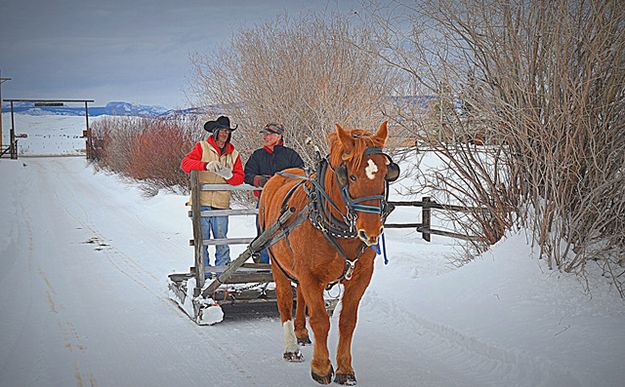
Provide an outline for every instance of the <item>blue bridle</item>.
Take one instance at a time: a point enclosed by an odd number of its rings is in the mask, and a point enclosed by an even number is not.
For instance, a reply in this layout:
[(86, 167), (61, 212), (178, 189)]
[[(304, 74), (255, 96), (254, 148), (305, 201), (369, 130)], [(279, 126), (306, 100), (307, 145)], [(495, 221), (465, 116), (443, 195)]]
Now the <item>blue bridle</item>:
[[(369, 213), (381, 215), (385, 214), (387, 206), (388, 190), (389, 183), (396, 180), (399, 175), (399, 166), (393, 162), (390, 156), (383, 152), (380, 147), (368, 147), (362, 156), (368, 156), (376, 154), (384, 155), (389, 161), (385, 178), (385, 187), (384, 194), (379, 195), (375, 195), (357, 198), (352, 198), (349, 192), (349, 182), (347, 170), (347, 166), (343, 163), (333, 171), (343, 199), (344, 203), (348, 209), (348, 217), (355, 219), (356, 212)], [(374, 205), (360, 204), (371, 200), (379, 200), (379, 205)]]

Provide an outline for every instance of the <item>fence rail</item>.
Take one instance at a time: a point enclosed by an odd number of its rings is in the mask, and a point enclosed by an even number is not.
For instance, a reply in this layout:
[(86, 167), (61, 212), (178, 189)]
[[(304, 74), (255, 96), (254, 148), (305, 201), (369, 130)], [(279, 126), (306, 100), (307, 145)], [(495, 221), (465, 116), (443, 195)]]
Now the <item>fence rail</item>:
[(11, 159), (17, 159), (18, 157), (18, 148), (17, 146), (18, 140), (14, 140), (10, 145), (0, 147), (0, 158), (7, 158), (7, 154)]
[(449, 231), (433, 229), (431, 225), (432, 209), (451, 211), (457, 211), (462, 212), (480, 210), (486, 210), (478, 207), (467, 207), (454, 205), (442, 204), (435, 202), (429, 197), (422, 197), (422, 201), (389, 201), (389, 203), (397, 207), (422, 207), (421, 219), (421, 223), (385, 223), (384, 228), (415, 228), (417, 232), (421, 233), (424, 240), (431, 242), (431, 234), (466, 240), (480, 240), (484, 238), (478, 236), (471, 236)]

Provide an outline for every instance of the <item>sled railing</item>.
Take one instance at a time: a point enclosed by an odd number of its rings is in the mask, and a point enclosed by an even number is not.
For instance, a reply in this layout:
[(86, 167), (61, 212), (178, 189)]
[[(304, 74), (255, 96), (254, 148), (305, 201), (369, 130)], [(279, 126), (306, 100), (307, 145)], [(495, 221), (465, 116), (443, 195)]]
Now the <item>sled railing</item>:
[[(286, 222), (295, 210), (287, 210), (278, 223), (270, 227), (259, 236), (251, 238), (231, 238), (202, 240), (201, 217), (224, 216), (257, 215), (258, 209), (232, 209), (201, 211), (200, 196), (201, 191), (243, 191), (256, 190), (260, 188), (245, 184), (234, 186), (223, 184), (200, 184), (197, 171), (191, 171), (191, 210), (188, 214), (191, 218), (193, 229), (193, 238), (189, 244), (194, 247), (194, 264), (187, 273), (173, 273), (169, 275), (170, 298), (193, 320), (200, 325), (211, 325), (220, 321), (223, 317), (220, 306), (224, 304), (259, 303), (275, 302), (276, 296), (270, 264), (246, 262), (272, 239), (280, 227), (281, 221)], [(202, 248), (206, 246), (246, 244), (245, 250), (235, 259), (225, 266), (204, 266)], [(206, 280), (206, 273), (212, 273)]]
[[(201, 191), (246, 191), (259, 190), (259, 188), (246, 184), (235, 186), (227, 184), (200, 184), (197, 171), (191, 171), (191, 210), (189, 214), (192, 220), (193, 230), (193, 238), (189, 244), (194, 247), (194, 267), (191, 268), (191, 272), (195, 274), (196, 282), (196, 287), (194, 291), (194, 297), (200, 295), (201, 291), (205, 284), (205, 274), (207, 271), (202, 256), (202, 250), (203, 246), (215, 245), (222, 245), (249, 244), (256, 238), (231, 238), (203, 240), (201, 228), (201, 217), (254, 215), (258, 214), (258, 209), (227, 209), (221, 210), (201, 211), (200, 206), (200, 195)], [(242, 266), (246, 259), (250, 257), (256, 251), (252, 251), (245, 260), (236, 259), (226, 267), (230, 269), (229, 274), (222, 279), (222, 283), (226, 283), (227, 280), (235, 270)], [(266, 264), (256, 264), (254, 268), (270, 270), (270, 265)], [(209, 270), (216, 271), (224, 268), (218, 267), (210, 267)], [(270, 272), (268, 276), (255, 276), (272, 280)]]

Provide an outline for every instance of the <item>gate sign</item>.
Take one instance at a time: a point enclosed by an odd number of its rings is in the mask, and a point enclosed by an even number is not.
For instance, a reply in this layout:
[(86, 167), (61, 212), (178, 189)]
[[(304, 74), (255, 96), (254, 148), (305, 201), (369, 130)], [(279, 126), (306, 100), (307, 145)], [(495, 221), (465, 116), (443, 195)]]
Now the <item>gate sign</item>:
[(17, 134), (13, 137), (18, 138), (27, 138), (28, 136), (28, 134), (26, 133), (19, 133), (21, 134)]

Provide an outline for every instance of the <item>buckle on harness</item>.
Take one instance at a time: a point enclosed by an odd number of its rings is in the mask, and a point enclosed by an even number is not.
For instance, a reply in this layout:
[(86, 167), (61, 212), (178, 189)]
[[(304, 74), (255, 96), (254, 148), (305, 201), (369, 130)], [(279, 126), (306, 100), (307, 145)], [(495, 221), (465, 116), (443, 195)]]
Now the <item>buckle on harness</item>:
[(346, 260), (347, 267), (348, 266), (344, 276), (345, 280), (349, 280), (352, 278), (353, 272), (355, 268), (355, 264), (357, 263), (358, 259), (354, 260), (355, 261)]

